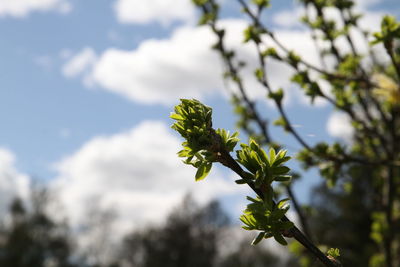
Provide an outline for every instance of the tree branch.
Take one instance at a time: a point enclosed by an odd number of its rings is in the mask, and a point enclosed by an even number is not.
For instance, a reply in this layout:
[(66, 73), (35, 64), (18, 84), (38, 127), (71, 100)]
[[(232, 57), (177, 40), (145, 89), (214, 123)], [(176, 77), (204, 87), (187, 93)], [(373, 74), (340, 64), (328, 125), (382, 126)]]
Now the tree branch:
[[(310, 253), (322, 262), (325, 266), (332, 267), (342, 266), (332, 261), (313, 244), (307, 236), (302, 233), (295, 225), (294, 227), (288, 230), (287, 237), (291, 236), (304, 246)], [(246, 181), (249, 181), (244, 171), (241, 167), (231, 156), (227, 151), (223, 150), (219, 153), (220, 157), (217, 161), (229, 168), (237, 174)], [(255, 187), (254, 183), (247, 182), (248, 186), (262, 199), (264, 199), (264, 192), (260, 189)], [(291, 221), (285, 216), (281, 219), (284, 221)]]

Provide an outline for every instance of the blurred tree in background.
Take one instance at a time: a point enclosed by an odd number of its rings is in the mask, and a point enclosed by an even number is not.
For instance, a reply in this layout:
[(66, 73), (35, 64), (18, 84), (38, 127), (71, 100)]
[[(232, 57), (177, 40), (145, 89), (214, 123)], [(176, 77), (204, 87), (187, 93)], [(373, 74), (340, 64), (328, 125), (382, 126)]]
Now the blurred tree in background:
[(72, 267), (76, 265), (71, 263), (71, 255), (73, 248), (71, 243), (70, 232), (65, 224), (54, 221), (48, 213), (46, 209), (49, 200), (49, 196), (46, 190), (34, 190), (28, 207), (18, 198), (13, 201), (10, 207), (10, 221), (1, 229), (0, 242), (0, 266), (9, 267), (56, 266), (63, 267)]
[[(226, 37), (230, 31), (223, 26), (219, 3), (214, 0), (192, 0), (202, 13), (198, 24), (209, 27), (217, 39), (212, 48), (220, 54), (225, 66), (224, 76), (232, 86), (230, 92), (240, 128), (260, 144), (277, 148), (285, 147), (278, 138), (270, 135), (266, 106), (258, 104), (263, 100), (251, 98), (252, 84), (246, 74), (252, 71), (259, 87), (264, 89), (268, 99), (274, 104), (279, 114), (274, 123), (292, 136), (302, 148), (296, 155), (304, 169), (317, 168), (326, 183), (315, 190), (316, 195), (308, 208), (302, 207), (293, 193), (291, 184), (287, 184), (285, 190), (292, 202), (304, 234), (315, 244), (319, 244), (322, 251), (327, 246), (341, 248), (343, 266), (400, 267), (400, 24), (395, 17), (387, 15), (382, 18), (380, 32), (372, 33), (360, 26), (361, 14), (357, 13), (352, 0), (300, 0), (305, 10), (301, 20), (308, 29), (310, 38), (315, 44), (318, 63), (308, 61), (307, 55), (301, 55), (284, 43), (269, 25), (266, 11), (270, 4), (269, 0), (237, 0), (248, 21), (244, 31), (242, 47), (252, 44), (253, 54), (241, 52), (241, 47), (233, 46)], [(309, 143), (292, 123), (284, 103), (286, 88), (274, 88), (271, 82), (270, 63), (287, 65), (293, 72), (291, 80), (309, 99), (312, 104), (318, 99), (326, 101), (349, 122), (352, 135), (350, 142), (329, 142)], [(298, 256), (302, 266), (314, 266), (319, 264), (297, 243), (293, 242), (290, 247)], [(296, 179), (301, 179), (301, 175), (295, 174)]]
[(357, 181), (351, 189), (339, 189), (333, 190), (322, 184), (314, 189), (313, 196), (310, 206), (314, 210), (309, 213), (310, 228), (313, 230), (313, 235), (319, 244), (328, 244), (332, 247), (337, 247), (341, 249), (341, 254), (340, 258), (342, 262), (346, 262), (350, 266), (368, 266), (370, 256), (376, 252), (376, 245), (370, 237), (373, 207), (373, 201), (370, 197), (372, 193), (371, 179), (368, 169), (359, 169), (360, 173), (356, 176), (354, 173), (353, 179)]
[(212, 202), (207, 206), (202, 209), (196, 208), (196, 204), (191, 198), (187, 197), (184, 201), (168, 218), (165, 226), (145, 229), (141, 232), (136, 232), (125, 238), (124, 243), (124, 257), (130, 266), (147, 267), (166, 266), (164, 267), (205, 266), (214, 266), (217, 256), (217, 245), (218, 233), (222, 227), (227, 225), (228, 219), (224, 212), (223, 213), (217, 202)]
[[(168, 217), (165, 225), (158, 227), (151, 227), (131, 234), (124, 238), (122, 253), (122, 259), (123, 266), (152, 267), (186, 267), (190, 266), (197, 267), (205, 266), (214, 267), (248, 267), (269, 266), (274, 267), (282, 266), (278, 258), (269, 252), (261, 249), (254, 249), (248, 246), (248, 240), (244, 241), (232, 234), (230, 226), (230, 221), (227, 215), (221, 208), (218, 202), (213, 201), (203, 207), (199, 207), (197, 203), (188, 195), (183, 201)], [(227, 242), (237, 243), (232, 251), (221, 255), (221, 251), (227, 246)]]
[(258, 267), (269, 266), (273, 267), (284, 266), (298, 266), (293, 262), (289, 261), (282, 264), (277, 256), (273, 254), (267, 249), (264, 247), (256, 246), (258, 247), (249, 246), (249, 240), (240, 241), (238, 248), (221, 259), (221, 261), (218, 267), (228, 267), (232, 266), (237, 267)]
[[(46, 209), (49, 198), (48, 192), (41, 190), (33, 193), (34, 197), (24, 202), (20, 199), (15, 199), (10, 205), (10, 222), (4, 221), (0, 231), (0, 266), (19, 267), (79, 267), (176, 267), (202, 266), (219, 267), (259, 267), (263, 266), (282, 267), (282, 260), (267, 250), (260, 247), (255, 249), (248, 246), (249, 240), (235, 234), (236, 227), (232, 227), (230, 220), (217, 201), (212, 201), (204, 206), (200, 206), (189, 195), (184, 198), (181, 204), (174, 209), (168, 217), (165, 223), (158, 226), (148, 226), (126, 235), (118, 248), (114, 247), (114, 256), (106, 261), (98, 254), (94, 262), (91, 255), (86, 255), (81, 251), (77, 250), (79, 238), (74, 232), (70, 231), (66, 223), (53, 220), (47, 213)], [(111, 251), (112, 242), (101, 243)], [(230, 250), (226, 251), (228, 241)], [(94, 244), (99, 240), (93, 239)]]

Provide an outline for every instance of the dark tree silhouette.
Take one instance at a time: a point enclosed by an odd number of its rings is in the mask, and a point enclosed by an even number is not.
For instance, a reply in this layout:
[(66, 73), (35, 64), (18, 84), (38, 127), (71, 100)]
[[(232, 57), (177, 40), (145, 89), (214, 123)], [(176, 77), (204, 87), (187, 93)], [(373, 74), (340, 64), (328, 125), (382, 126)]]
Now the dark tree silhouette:
[(194, 267), (207, 266), (213, 266), (217, 256), (217, 243), (218, 233), (228, 222), (228, 218), (222, 210), (218, 202), (212, 202), (203, 208), (199, 208), (192, 198), (186, 197), (181, 206), (177, 207), (169, 216), (164, 227), (151, 227), (142, 231), (136, 232), (126, 237), (124, 241), (123, 256), (125, 263), (131, 266), (150, 267), (156, 267), (160, 266), (169, 267), (183, 267), (190, 266)]
[[(125, 238), (122, 255), (123, 266), (148, 267), (201, 267), (205, 266), (214, 267), (238, 267), (279, 266), (279, 262), (276, 256), (260, 248), (253, 249), (249, 244), (249, 240), (244, 241), (239, 239), (234, 235), (230, 235), (229, 219), (225, 212), (221, 209), (220, 205), (217, 201), (213, 201), (204, 207), (199, 207), (190, 197), (186, 197), (181, 205), (174, 210), (169, 216), (164, 226), (160, 227), (152, 227), (130, 234)], [(224, 242), (238, 242), (237, 249), (223, 256), (220, 255), (221, 248), (226, 245)]]
[(71, 246), (66, 225), (57, 223), (48, 216), (46, 212), (46, 208), (48, 200), (48, 194), (43, 189), (33, 193), (31, 207), (27, 209), (21, 199), (17, 198), (13, 201), (10, 207), (10, 212), (11, 218), (10, 225), (3, 228), (0, 246), (0, 266), (15, 267), (39, 267), (44, 266), (67, 267), (76, 266), (70, 262)]

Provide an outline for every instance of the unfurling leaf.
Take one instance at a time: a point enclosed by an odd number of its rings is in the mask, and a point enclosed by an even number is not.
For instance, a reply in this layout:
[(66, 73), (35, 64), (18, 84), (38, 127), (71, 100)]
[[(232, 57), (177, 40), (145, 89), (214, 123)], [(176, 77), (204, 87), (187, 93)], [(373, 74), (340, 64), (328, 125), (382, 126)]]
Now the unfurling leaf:
[(279, 233), (275, 233), (273, 236), (276, 241), (282, 245), (285, 246), (288, 244), (284, 237)]
[(204, 163), (199, 166), (195, 176), (196, 181), (198, 181), (204, 179), (209, 173), (212, 167), (212, 163)]
[(264, 232), (260, 232), (254, 239), (251, 244), (253, 245), (257, 245), (260, 241), (261, 242), (265, 235), (265, 234)]

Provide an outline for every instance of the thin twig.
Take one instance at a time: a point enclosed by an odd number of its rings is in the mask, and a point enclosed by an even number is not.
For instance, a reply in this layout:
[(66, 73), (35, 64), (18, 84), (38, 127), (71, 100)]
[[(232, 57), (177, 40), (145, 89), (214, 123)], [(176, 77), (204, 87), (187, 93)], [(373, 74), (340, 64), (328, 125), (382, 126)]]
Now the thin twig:
[(285, 187), (288, 194), (298, 215), (302, 230), (303, 230), (305, 234), (310, 240), (310, 241), (314, 241), (313, 240), (306, 216), (304, 215), (303, 211), (298, 202), (296, 197), (295, 196), (291, 187), (291, 185), (289, 185)]

